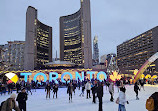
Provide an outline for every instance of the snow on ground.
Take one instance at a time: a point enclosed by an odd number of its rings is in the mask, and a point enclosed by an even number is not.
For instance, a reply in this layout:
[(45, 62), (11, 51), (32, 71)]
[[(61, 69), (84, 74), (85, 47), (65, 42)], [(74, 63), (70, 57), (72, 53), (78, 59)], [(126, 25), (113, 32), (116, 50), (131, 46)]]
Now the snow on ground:
[[(67, 89), (65, 88), (59, 88), (58, 94), (58, 98), (57, 99), (53, 99), (53, 95), (51, 92), (51, 99), (46, 99), (45, 94), (46, 94), (44, 89), (39, 89), (35, 92), (33, 92), (33, 95), (28, 95), (27, 107), (27, 111), (98, 111), (98, 99), (96, 104), (92, 104), (92, 98), (88, 99), (86, 99), (86, 92), (85, 90), (85, 95), (84, 97), (80, 97), (79, 95), (81, 92), (81, 90), (76, 89), (76, 93), (77, 94), (73, 95), (73, 102), (71, 103), (70, 104), (68, 98)], [(145, 107), (146, 100), (152, 93), (157, 92), (158, 92), (158, 86), (148, 86), (150, 85), (145, 86), (145, 91), (141, 90), (139, 93), (139, 96), (140, 100), (136, 100), (135, 94), (133, 90), (134, 89), (133, 87), (135, 86), (131, 85), (132, 86), (127, 85), (126, 88), (126, 96), (129, 102), (129, 104), (126, 104), (126, 110), (129, 111), (147, 111)], [(110, 95), (104, 86), (103, 108), (103, 111), (117, 111), (118, 109), (118, 105), (114, 102), (110, 102)], [(5, 100), (11, 95), (7, 95), (0, 96), (0, 103)], [(115, 101), (118, 96), (117, 88), (115, 86), (115, 93), (114, 95)]]

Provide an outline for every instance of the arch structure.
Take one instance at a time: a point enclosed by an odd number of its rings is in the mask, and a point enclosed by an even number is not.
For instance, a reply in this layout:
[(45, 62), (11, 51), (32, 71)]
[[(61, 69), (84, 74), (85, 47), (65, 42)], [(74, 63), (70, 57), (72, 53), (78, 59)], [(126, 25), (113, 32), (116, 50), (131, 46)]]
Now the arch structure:
[(143, 73), (151, 63), (153, 63), (158, 57), (158, 52), (156, 53), (147, 60), (142, 66), (139, 70), (134, 78), (134, 80), (135, 82), (139, 80), (139, 79)]

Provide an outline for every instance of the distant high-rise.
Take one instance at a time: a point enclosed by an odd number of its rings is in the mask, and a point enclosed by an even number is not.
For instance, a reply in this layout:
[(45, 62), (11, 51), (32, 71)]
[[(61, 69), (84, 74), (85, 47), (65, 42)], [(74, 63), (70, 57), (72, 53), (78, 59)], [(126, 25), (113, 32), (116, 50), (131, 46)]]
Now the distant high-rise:
[(52, 27), (46, 25), (40, 22), (37, 18), (37, 10), (33, 7), (29, 6), (26, 13), (26, 39), (24, 57), (24, 69), (27, 70), (41, 69), (44, 68), (44, 64), (52, 61)]
[(91, 23), (90, 4), (90, 0), (81, 0), (81, 8), (75, 13), (71, 15), (65, 16), (60, 17), (60, 60), (63, 61), (69, 61), (76, 64), (78, 67), (91, 68), (92, 68), (92, 55), (91, 36)]
[(98, 37), (96, 35), (93, 40), (93, 65), (95, 65), (99, 64), (99, 54), (98, 41)]
[(1, 44), (1, 48), (3, 51), (2, 50), (0, 57), (1, 55), (0, 61), (5, 62), (3, 63), (11, 65), (9, 69), (10, 70), (15, 70), (13, 71), (22, 70), (24, 69), (24, 52), (25, 42), (23, 41), (8, 41), (8, 44), (2, 45)]

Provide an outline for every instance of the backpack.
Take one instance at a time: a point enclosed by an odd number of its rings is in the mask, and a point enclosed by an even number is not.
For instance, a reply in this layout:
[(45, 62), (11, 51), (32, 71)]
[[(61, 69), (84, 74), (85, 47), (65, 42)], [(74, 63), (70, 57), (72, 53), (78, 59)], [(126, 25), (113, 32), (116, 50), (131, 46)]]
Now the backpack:
[(0, 111), (1, 111), (3, 105), (5, 101), (3, 101), (0, 106)]
[(148, 100), (147, 98), (146, 105), (146, 109), (149, 111), (153, 111), (155, 108), (154, 103), (154, 99), (151, 97), (150, 96)]

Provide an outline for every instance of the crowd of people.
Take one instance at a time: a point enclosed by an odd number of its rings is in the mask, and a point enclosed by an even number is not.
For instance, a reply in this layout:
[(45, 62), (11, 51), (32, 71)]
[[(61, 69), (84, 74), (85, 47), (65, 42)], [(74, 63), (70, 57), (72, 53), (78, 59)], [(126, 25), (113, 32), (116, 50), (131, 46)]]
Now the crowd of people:
[[(88, 99), (92, 98), (92, 103), (96, 104), (96, 98), (98, 98), (99, 104), (99, 106), (98, 111), (103, 111), (102, 104), (104, 102), (102, 102), (104, 87), (105, 86), (111, 96), (109, 101), (112, 102), (114, 102), (114, 86), (116, 86), (119, 93), (119, 97), (117, 98), (115, 102), (118, 104), (118, 111), (126, 111), (125, 105), (126, 103), (129, 104), (129, 103), (126, 99), (126, 90), (125, 85), (127, 84), (131, 84), (129, 80), (122, 79), (115, 82), (105, 80), (101, 82), (97, 80), (93, 79), (91, 81), (87, 79), (87, 80), (82, 81), (70, 80), (70, 82), (66, 82), (65, 86), (67, 89), (67, 93), (69, 97), (68, 99), (70, 104), (71, 103), (73, 99), (73, 95), (75, 95), (75, 91), (76, 89), (80, 90), (81, 87), (81, 93), (79, 96), (85, 97), (84, 96), (86, 90), (86, 99)], [(28, 96), (28, 94), (31, 94), (32, 96), (32, 92), (36, 92), (37, 87), (38, 88), (42, 88), (45, 89), (46, 95), (46, 99), (50, 98), (50, 92), (53, 91), (53, 98), (57, 98), (58, 92), (58, 87), (64, 86), (59, 84), (55, 84), (54, 82), (50, 82), (48, 81), (44, 83), (38, 84), (38, 80), (37, 82), (33, 81), (30, 82), (32, 83), (22, 81), (20, 82), (15, 83), (17, 84), (11, 83), (5, 85), (0, 83), (0, 94), (2, 95), (7, 93), (12, 95), (7, 100), (1, 103), (1, 111), (12, 111), (12, 109), (16, 110), (17, 111), (26, 111), (26, 103)], [(145, 79), (137, 81), (134, 85), (134, 91), (136, 94), (136, 100), (139, 100), (138, 93), (140, 90), (144, 90), (145, 92), (144, 85), (145, 83), (146, 85), (146, 81)], [(15, 93), (12, 92), (15, 91), (17, 92), (17, 99)], [(4, 110), (7, 108), (9, 108), (9, 110)], [(17, 100), (18, 104), (17, 106), (16, 102)]]

